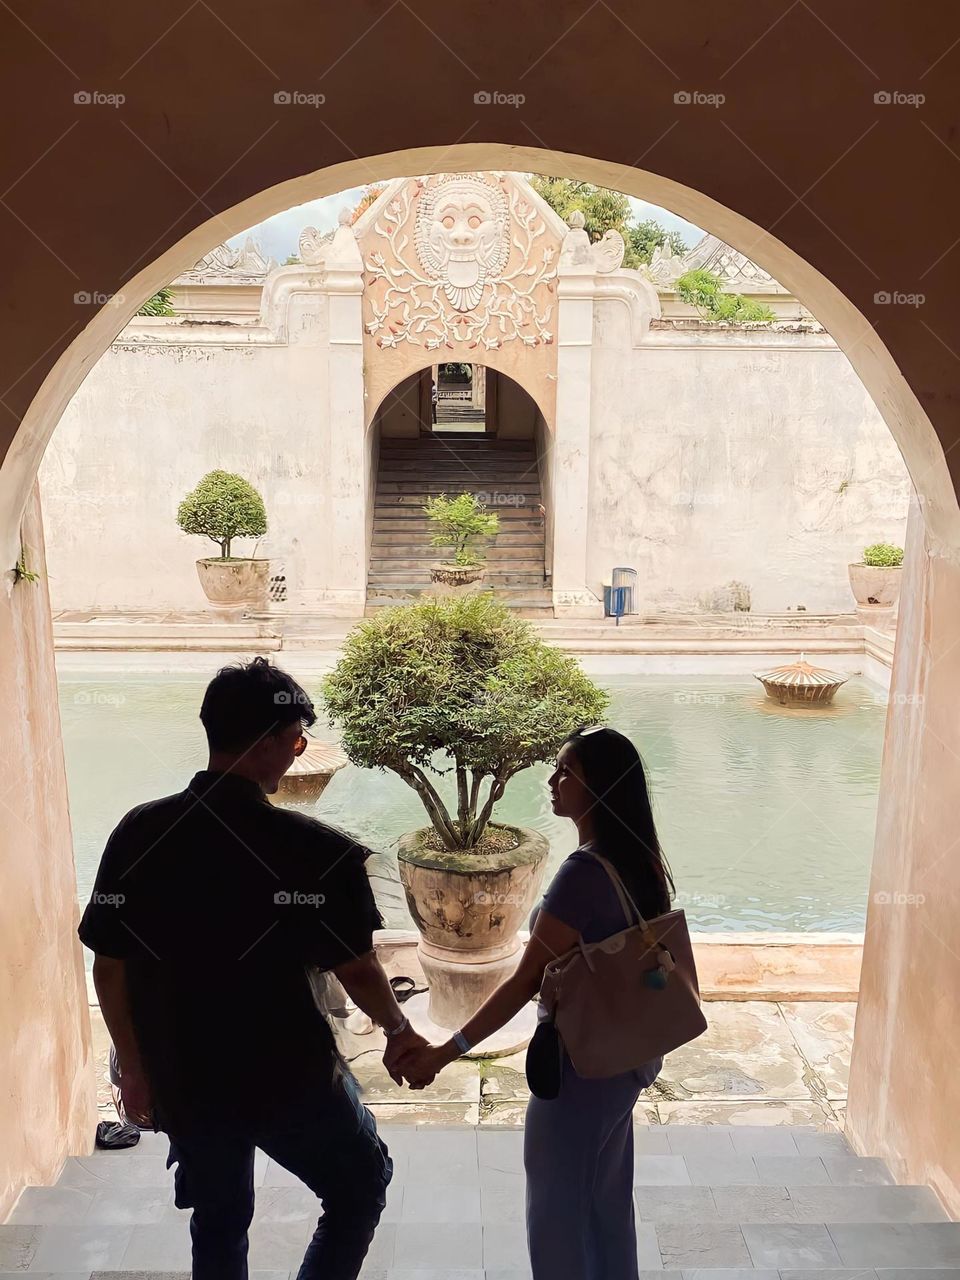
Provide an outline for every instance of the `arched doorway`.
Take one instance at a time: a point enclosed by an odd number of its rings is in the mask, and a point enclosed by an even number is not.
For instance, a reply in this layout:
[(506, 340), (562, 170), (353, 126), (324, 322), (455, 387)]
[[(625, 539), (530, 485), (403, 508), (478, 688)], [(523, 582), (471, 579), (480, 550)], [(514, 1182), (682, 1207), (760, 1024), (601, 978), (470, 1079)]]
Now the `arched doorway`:
[(498, 517), (499, 531), (484, 549), (486, 584), (498, 598), (529, 615), (552, 616), (552, 595), (549, 588), (552, 544), (552, 470), (548, 437), (552, 427), (528, 390), (506, 374), (478, 363), (470, 365), (469, 380), (459, 365), (452, 386), (472, 388), (473, 378), (484, 385), (481, 419), (452, 416), (449, 403), (434, 416), (435, 365), (411, 374), (389, 391), (374, 409), (371, 434), (377, 474), (373, 503), (366, 609), (417, 599), (430, 585), (430, 566), (442, 554), (431, 542), (431, 525), (423, 506), (432, 497), (470, 493)]
[[(919, 1111), (914, 1104), (916, 1072), (927, 1068), (931, 1091), (947, 1084), (946, 1066), (960, 1030), (929, 1022), (934, 1013), (914, 1000), (933, 969), (948, 988), (960, 974), (954, 943), (956, 875), (949, 857), (952, 816), (948, 796), (952, 767), (938, 744), (957, 744), (957, 726), (950, 714), (956, 665), (945, 661), (955, 640), (960, 517), (940, 441), (886, 346), (854, 305), (827, 277), (758, 225), (690, 188), (626, 166), (533, 148), (462, 144), (360, 160), (280, 184), (235, 206), (215, 224), (206, 221), (127, 282), (122, 303), (101, 309), (61, 357), (29, 408), (0, 472), (3, 542), (11, 564), (20, 557), (21, 518), (30, 500), (36, 465), (64, 406), (88, 369), (140, 303), (223, 238), (224, 232), (241, 229), (307, 196), (332, 192), (376, 169), (387, 176), (460, 164), (465, 168), (504, 165), (551, 172), (562, 164), (603, 185), (618, 188), (675, 209), (749, 254), (790, 287), (830, 330), (874, 397), (904, 454), (921, 501), (914, 512), (911, 594), (905, 604), (893, 692), (923, 690), (922, 700), (891, 714), (875, 882), (881, 892), (885, 876), (930, 875), (929, 910), (913, 920), (871, 909), (851, 1116), (852, 1129), (861, 1145), (899, 1151), (916, 1178), (938, 1177), (945, 1188), (957, 1152), (937, 1129), (943, 1097), (926, 1096)], [(4, 744), (13, 790), (28, 798), (13, 815), (36, 829), (56, 851), (57, 869), (34, 874), (19, 866), (7, 907), (38, 902), (42, 909), (30, 914), (52, 944), (31, 985), (23, 985), (4, 1016), (16, 1029), (37, 1019), (31, 1008), (47, 1005), (47, 992), (61, 988), (64, 970), (76, 975), (76, 945), (69, 930), (70, 894), (63, 777), (54, 760), (42, 803), (37, 806), (31, 792), (36, 762), (57, 742), (58, 726), (51, 694), (53, 667), (43, 596), (22, 579), (1, 606), (0, 635), (8, 660), (1, 687), (10, 711)], [(58, 1088), (72, 1100), (70, 1142), (76, 1142), (86, 1120), (77, 1114), (86, 1048), (80, 1024), (78, 984), (54, 1031), (39, 1024), (40, 1037), (61, 1046), (74, 1075)], [(21, 925), (9, 942), (15, 963), (37, 948), (37, 937)], [(36, 508), (21, 527), (38, 568), (43, 561)], [(890, 1081), (883, 1109), (873, 1106), (876, 1074)], [(10, 1116), (13, 1150), (22, 1151), (23, 1121)], [(3, 855), (13, 865), (21, 854), (14, 834)], [(63, 1147), (62, 1133), (48, 1152), (47, 1165)], [(24, 1076), (22, 1058), (12, 1065)]]

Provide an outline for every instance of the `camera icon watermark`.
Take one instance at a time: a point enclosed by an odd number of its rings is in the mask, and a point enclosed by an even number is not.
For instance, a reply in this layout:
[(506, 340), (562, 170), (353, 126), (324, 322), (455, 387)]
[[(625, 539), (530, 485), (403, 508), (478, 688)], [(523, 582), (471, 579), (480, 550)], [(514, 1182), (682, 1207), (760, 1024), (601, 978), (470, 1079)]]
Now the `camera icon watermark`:
[(495, 90), (481, 90), (474, 93), (473, 98), (474, 105), (504, 105), (518, 108), (524, 104), (527, 97), (521, 93), (512, 93)]
[(527, 504), (527, 495), (521, 493), (496, 490), (498, 491), (480, 491), (475, 495), (478, 501), (486, 506), (507, 506), (520, 507)]
[(872, 895), (872, 901), (877, 905), (888, 905), (917, 907), (923, 905), (927, 897), (921, 893), (907, 893), (900, 891), (878, 891)]
[(274, 704), (279, 706), (300, 705), (308, 705), (313, 707), (309, 697), (305, 692), (301, 691), (294, 693), (284, 690), (275, 693), (273, 697)]
[(81, 290), (76, 292), (73, 297), (74, 305), (92, 306), (121, 305), (125, 302), (125, 295), (121, 293), (112, 294), (94, 290), (94, 291)]
[(321, 893), (307, 893), (297, 890), (292, 891), (278, 891), (274, 893), (273, 900), (276, 905), (303, 905), (317, 907), (324, 905), (327, 897)]
[(924, 104), (926, 100), (925, 94), (916, 92), (910, 93), (897, 90), (883, 90), (873, 93), (873, 100), (876, 105), (904, 105), (916, 108)]
[(722, 93), (707, 93), (696, 90), (684, 90), (673, 93), (673, 101), (675, 105), (709, 106), (715, 109), (723, 105), (726, 101), (726, 96)]
[(127, 97), (122, 93), (110, 93), (97, 90), (80, 90), (73, 93), (73, 101), (75, 105), (109, 106), (117, 109), (125, 103)]
[(475, 905), (484, 906), (524, 906), (524, 895), (510, 892), (491, 893), (484, 891), (479, 891), (473, 895), (473, 901)]
[(293, 90), (280, 90), (273, 93), (273, 101), (275, 105), (307, 106), (315, 109), (325, 104), (326, 100), (326, 95), (322, 93)]
[(74, 695), (73, 701), (75, 706), (102, 706), (119, 707), (126, 702), (125, 695), (101, 690), (82, 689), (77, 691)]
[(903, 305), (917, 307), (924, 305), (927, 297), (922, 293), (910, 293), (899, 291), (879, 291), (874, 294), (874, 304), (879, 305)]
[(676, 692), (673, 697), (674, 703), (679, 705), (721, 706), (727, 701), (726, 695), (707, 693), (696, 691)]

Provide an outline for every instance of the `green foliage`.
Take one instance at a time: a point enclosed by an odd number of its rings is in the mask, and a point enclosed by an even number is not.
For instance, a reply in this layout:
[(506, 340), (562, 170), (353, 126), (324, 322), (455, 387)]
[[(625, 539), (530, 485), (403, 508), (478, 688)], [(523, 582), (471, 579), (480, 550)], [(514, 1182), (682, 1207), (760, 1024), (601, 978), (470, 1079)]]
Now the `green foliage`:
[[(357, 766), (392, 770), (416, 790), (445, 849), (472, 849), (479, 842), (510, 777), (526, 767), (552, 759), (566, 736), (580, 725), (603, 718), (608, 696), (591, 682), (573, 658), (544, 643), (530, 625), (485, 594), (458, 598), (444, 598), (388, 609), (357, 625), (345, 640), (341, 659), (324, 684), (323, 695), (330, 720), (341, 728), (344, 751)], [(456, 782), (455, 814), (440, 795), (436, 775), (453, 772)]]
[(194, 490), (185, 497), (178, 507), (177, 523), (184, 532), (208, 537), (220, 546), (222, 558), (230, 558), (231, 542), (236, 537), (262, 537), (268, 526), (262, 497), (252, 485), (241, 477), (221, 470), (214, 470), (203, 477)]
[(282, 264), (283, 266), (294, 265), (302, 265), (300, 257), (295, 254), (291, 254), (286, 258)]
[(164, 287), (145, 302), (137, 312), (138, 316), (169, 316), (175, 314), (173, 303), (173, 292), (169, 287)]
[(23, 581), (37, 584), (40, 580), (40, 575), (36, 572), (29, 569), (26, 562), (26, 549), (21, 545), (21, 549), (20, 556), (13, 570), (15, 584)]
[(480, 536), (491, 537), (496, 535), (499, 529), (499, 517), (494, 513), (488, 512), (484, 504), (473, 494), (463, 493), (452, 499), (443, 494), (429, 499), (422, 509), (433, 523), (435, 531), (431, 537), (431, 544), (438, 547), (452, 546), (454, 550), (453, 562), (459, 566), (466, 567), (480, 565), (485, 557), (478, 548), (469, 545), (471, 539)]
[(878, 543), (864, 548), (862, 562), (864, 566), (879, 567), (901, 567), (903, 560), (903, 549), (892, 544)]
[(697, 269), (688, 272), (679, 278), (676, 284), (677, 293), (684, 302), (694, 307), (704, 319), (739, 324), (750, 322), (769, 322), (776, 318), (770, 307), (748, 300), (741, 295), (725, 292), (720, 277), (708, 270)]
[(686, 252), (687, 248), (682, 236), (676, 231), (668, 230), (654, 219), (645, 219), (628, 227), (627, 246), (628, 252), (624, 264), (631, 267), (650, 262), (656, 248), (668, 243), (675, 254), (682, 255)]
[(585, 229), (592, 241), (598, 241), (609, 228), (619, 231), (626, 243), (624, 266), (634, 269), (650, 261), (655, 248), (668, 241), (679, 254), (687, 248), (678, 232), (669, 231), (651, 218), (631, 224), (631, 208), (627, 196), (622, 193), (569, 178), (530, 175), (530, 182), (534, 189), (565, 221), (574, 210), (579, 210), (584, 214)]

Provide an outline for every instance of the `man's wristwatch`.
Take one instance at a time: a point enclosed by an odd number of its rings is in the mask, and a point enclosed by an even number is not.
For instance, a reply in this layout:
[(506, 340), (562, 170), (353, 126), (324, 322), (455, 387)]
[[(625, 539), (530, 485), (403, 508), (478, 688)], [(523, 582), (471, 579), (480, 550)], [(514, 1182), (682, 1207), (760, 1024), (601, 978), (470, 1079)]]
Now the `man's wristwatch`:
[(383, 1028), (385, 1034), (388, 1038), (392, 1038), (404, 1032), (410, 1026), (408, 1018), (404, 1015), (398, 1025), (392, 1029)]

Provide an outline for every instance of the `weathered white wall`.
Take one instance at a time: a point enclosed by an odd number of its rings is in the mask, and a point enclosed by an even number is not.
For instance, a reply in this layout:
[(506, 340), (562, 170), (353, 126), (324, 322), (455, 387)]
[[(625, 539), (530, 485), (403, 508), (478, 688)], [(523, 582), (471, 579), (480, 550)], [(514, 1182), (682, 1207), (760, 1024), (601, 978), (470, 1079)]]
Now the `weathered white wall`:
[(910, 487), (906, 469), (889, 432), (847, 360), (826, 334), (749, 331), (682, 332), (654, 326), (625, 359), (629, 312), (615, 301), (595, 302), (591, 413), (590, 484), (587, 585), (596, 592), (616, 564), (638, 568), (641, 607), (692, 608), (719, 595), (730, 580), (748, 584), (755, 612), (806, 606), (808, 611), (851, 611), (854, 605), (845, 568), (870, 543), (884, 540), (903, 546)]

